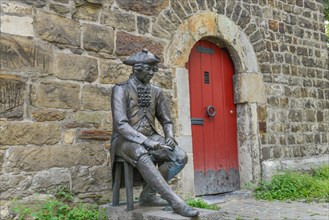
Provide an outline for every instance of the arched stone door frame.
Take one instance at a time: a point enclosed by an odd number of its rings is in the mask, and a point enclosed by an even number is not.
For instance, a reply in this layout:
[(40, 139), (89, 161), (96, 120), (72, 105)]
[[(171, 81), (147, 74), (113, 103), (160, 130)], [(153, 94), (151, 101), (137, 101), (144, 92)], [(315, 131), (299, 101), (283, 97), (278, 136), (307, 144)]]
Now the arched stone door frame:
[(194, 195), (194, 178), (192, 137), (190, 115), (189, 81), (188, 72), (185, 66), (192, 48), (197, 41), (205, 39), (221, 46), (225, 46), (228, 50), (233, 61), (235, 70), (234, 80), (234, 101), (237, 106), (237, 123), (238, 153), (240, 182), (241, 186), (250, 182), (257, 182), (261, 177), (260, 154), (260, 138), (258, 130), (258, 124), (257, 105), (265, 102), (265, 90), (263, 81), (254, 49), (247, 35), (230, 19), (225, 16), (211, 12), (204, 12), (186, 18), (178, 27), (174, 33), (168, 48), (165, 50), (165, 65), (171, 66), (173, 72), (175, 76), (175, 89), (177, 97), (178, 113), (178, 128), (177, 139), (179, 143), (184, 149), (188, 153), (189, 161), (186, 167), (182, 172), (182, 176), (181, 187), (183, 196)]

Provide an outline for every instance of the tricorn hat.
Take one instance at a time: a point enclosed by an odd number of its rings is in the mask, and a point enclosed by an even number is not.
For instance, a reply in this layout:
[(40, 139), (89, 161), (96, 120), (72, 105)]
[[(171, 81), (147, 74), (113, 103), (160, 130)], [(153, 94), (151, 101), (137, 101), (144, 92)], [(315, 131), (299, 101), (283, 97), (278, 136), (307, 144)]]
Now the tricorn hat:
[(133, 66), (136, 64), (154, 64), (160, 62), (161, 58), (151, 53), (146, 49), (143, 49), (142, 51), (132, 55), (133, 56), (128, 57), (127, 59), (122, 62), (127, 65)]

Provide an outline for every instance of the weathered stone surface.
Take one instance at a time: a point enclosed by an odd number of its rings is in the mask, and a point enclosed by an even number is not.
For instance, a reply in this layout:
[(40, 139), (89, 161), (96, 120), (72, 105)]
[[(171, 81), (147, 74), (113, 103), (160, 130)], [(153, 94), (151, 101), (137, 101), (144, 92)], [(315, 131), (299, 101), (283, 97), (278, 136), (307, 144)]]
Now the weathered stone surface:
[(162, 10), (169, 6), (169, 0), (152, 0), (148, 1), (130, 0), (118, 0), (116, 1), (119, 7), (127, 11), (128, 11), (130, 10), (135, 11), (141, 14), (150, 15), (158, 15), (160, 12)]
[(47, 3), (46, 1), (42, 0), (17, 0), (15, 1), (30, 5), (37, 8), (41, 8), (45, 6)]
[(35, 24), (36, 32), (41, 39), (51, 42), (73, 46), (80, 46), (80, 27), (79, 22), (74, 21), (70, 19), (38, 10), (36, 14)]
[(132, 13), (127, 13), (116, 10), (109, 10), (111, 11), (106, 11), (102, 13), (101, 22), (106, 25), (112, 27), (116, 29), (122, 29), (128, 31), (135, 31), (136, 29), (136, 20), (135, 15), (131, 14)]
[(63, 120), (66, 116), (66, 112), (57, 110), (50, 109), (46, 109), (42, 108), (41, 109), (37, 109), (33, 111), (32, 112), (33, 119), (39, 122), (50, 121), (59, 121)]
[(85, 124), (89, 124), (93, 126), (98, 128), (102, 123), (103, 120), (107, 113), (101, 112), (92, 112), (80, 111), (76, 113), (74, 119), (75, 122)]
[[(2, 15), (0, 18), (0, 25), (1, 29), (0, 29), (2, 33), (6, 33), (15, 35), (26, 36), (33, 36), (33, 27), (32, 22), (33, 24), (33, 18), (29, 17), (20, 17), (16, 16)], [(16, 27), (21, 27), (19, 28)]]
[(28, 190), (31, 184), (31, 180), (32, 180), (31, 176), (30, 176), (23, 174), (18, 175), (12, 174), (3, 174), (1, 175), (0, 176), (0, 187), (1, 199), (11, 199), (15, 197), (23, 197), (28, 195), (32, 192)]
[(82, 28), (83, 32), (83, 47), (87, 50), (92, 50), (97, 52), (101, 52), (112, 53), (114, 48), (114, 30), (111, 28), (104, 27), (90, 24), (83, 24)]
[(102, 145), (95, 143), (85, 143), (77, 145), (54, 145), (38, 147), (31, 147), (19, 146), (11, 147), (8, 149), (3, 167), (6, 172), (34, 171), (40, 171), (45, 170), (56, 167), (61, 168), (69, 168), (75, 166), (93, 166), (102, 165), (106, 160), (106, 155), (104, 151), (104, 147)]
[(181, 2), (177, 0), (172, 0), (171, 3), (171, 7), (177, 16), (182, 20), (184, 20), (184, 17), (185, 19), (187, 15), (185, 11), (183, 6), (179, 3)]
[(169, 39), (171, 38), (171, 34), (164, 30), (163, 28), (156, 24), (153, 24), (152, 27), (152, 35), (160, 38)]
[(233, 78), (234, 88), (235, 90), (234, 95), (235, 93), (234, 102), (237, 103), (254, 102), (261, 103), (265, 103), (265, 89), (263, 81), (261, 76), (258, 74), (242, 73), (244, 74), (235, 74)]
[(17, 3), (18, 2), (1, 2), (0, 5), (0, 11), (6, 13), (6, 14), (21, 15), (32, 15), (32, 7), (30, 6), (25, 5)]
[(150, 27), (150, 19), (149, 19), (146, 17), (138, 16), (137, 19), (137, 23), (138, 33), (142, 34), (149, 33)]
[(100, 65), (100, 69), (101, 73), (100, 78), (100, 82), (103, 84), (113, 84), (117, 83), (122, 82), (128, 79), (132, 71), (130, 67), (121, 63), (115, 62), (101, 62)]
[(0, 70), (17, 71), (35, 72), (42, 73), (50, 73), (52, 70), (53, 55), (50, 47), (43, 44), (24, 37), (18, 37), (9, 35), (1, 34), (0, 37), (0, 52), (1, 56), (0, 63)]
[(111, 135), (112, 133), (111, 131), (99, 130), (96, 129), (92, 130), (81, 130), (79, 134), (78, 133), (78, 138), (84, 140), (92, 140), (103, 141), (107, 141), (111, 139)]
[(71, 172), (72, 174), (72, 192), (77, 193), (101, 191), (105, 190), (109, 190), (113, 187), (111, 187), (111, 182), (110, 167), (106, 166), (88, 167), (81, 166), (77, 166), (77, 167), (72, 168)]
[(198, 4), (199, 9), (202, 10), (206, 10), (207, 9), (206, 0), (196, 0), (196, 1)]
[(72, 144), (74, 142), (75, 138), (76, 130), (74, 129), (70, 129), (65, 131), (63, 136), (63, 140), (65, 144)]
[(162, 88), (168, 89), (172, 89), (172, 73), (168, 70), (160, 70), (159, 72), (155, 73), (154, 77), (152, 79), (152, 83)]
[(49, 6), (50, 10), (52, 10), (57, 13), (62, 14), (66, 14), (71, 10), (67, 7), (59, 4), (50, 4)]
[(69, 170), (66, 167), (66, 169), (54, 167), (47, 170), (42, 171), (38, 172), (33, 176), (31, 185), (30, 190), (33, 190), (33, 192), (51, 193), (55, 193), (59, 188), (64, 188), (68, 189), (70, 188), (71, 178)]
[(144, 48), (146, 48), (151, 52), (161, 57), (163, 56), (163, 52), (164, 48), (163, 44), (157, 42), (152, 39), (144, 37), (136, 36), (123, 32), (118, 32), (117, 34), (116, 47), (116, 54), (122, 56), (127, 56), (140, 51)]
[(0, 73), (0, 118), (22, 119), (24, 108), (23, 110), (24, 98), (24, 93), (26, 85), (24, 84), (25, 79), (21, 77), (12, 75), (1, 75)]
[(324, 156), (319, 156), (311, 158), (282, 159), (275, 161), (271, 160), (265, 161), (262, 162), (263, 176), (264, 180), (270, 180), (275, 173), (286, 170), (294, 171), (309, 172), (313, 170), (318, 167), (325, 165), (325, 164), (328, 165), (328, 155), (322, 155)]
[(174, 31), (178, 28), (175, 25), (165, 18), (165, 17), (163, 14), (158, 16), (157, 25), (161, 27), (169, 33), (175, 32)]
[(99, 16), (100, 10), (101, 12), (101, 7), (100, 5), (92, 4), (85, 4), (77, 6), (75, 12), (74, 12), (72, 17), (77, 20), (81, 19), (84, 20), (93, 21), (97, 21)]
[(110, 110), (111, 106), (110, 105), (110, 100), (112, 88), (101, 87), (90, 85), (88, 85), (83, 87), (82, 92), (82, 109), (85, 110)]
[(76, 84), (55, 82), (48, 81), (46, 82), (41, 82), (39, 86), (34, 85), (31, 96), (33, 105), (38, 107), (61, 108), (66, 109), (70, 108), (77, 109), (79, 106), (79, 99), (80, 85)]
[(97, 61), (96, 59), (82, 56), (65, 54), (61, 53), (62, 54), (56, 54), (54, 64), (54, 74), (58, 79), (76, 80), (89, 82), (93, 82), (97, 79), (98, 75), (98, 66)]
[(34, 144), (38, 145), (49, 144), (54, 144), (59, 142), (61, 138), (61, 131), (60, 124), (56, 122), (47, 123), (17, 122), (9, 122), (3, 121), (5, 122), (0, 122), (0, 145), (21, 145)]

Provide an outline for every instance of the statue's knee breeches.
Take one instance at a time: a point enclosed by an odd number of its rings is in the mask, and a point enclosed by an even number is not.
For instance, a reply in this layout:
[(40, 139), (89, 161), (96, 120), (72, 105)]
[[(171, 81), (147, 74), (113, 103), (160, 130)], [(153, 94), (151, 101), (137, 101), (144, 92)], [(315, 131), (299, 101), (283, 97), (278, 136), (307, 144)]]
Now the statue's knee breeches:
[(143, 145), (128, 141), (124, 141), (120, 146), (117, 146), (115, 153), (116, 156), (119, 156), (123, 158), (128, 162), (134, 166), (136, 166), (137, 162), (141, 156), (146, 155), (148, 155), (148, 152)]

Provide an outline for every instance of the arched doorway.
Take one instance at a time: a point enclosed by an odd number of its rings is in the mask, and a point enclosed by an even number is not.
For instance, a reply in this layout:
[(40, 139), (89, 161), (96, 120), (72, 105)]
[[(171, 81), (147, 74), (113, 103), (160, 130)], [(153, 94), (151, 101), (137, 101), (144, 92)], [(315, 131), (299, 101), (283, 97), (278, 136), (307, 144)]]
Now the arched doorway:
[(195, 191), (196, 195), (207, 195), (233, 191), (239, 189), (240, 184), (239, 175), (237, 143), (236, 107), (234, 103), (233, 86), (233, 78), (234, 70), (232, 61), (227, 51), (208, 41), (200, 40), (194, 46), (191, 51), (186, 67), (189, 73), (190, 105), (193, 151)]
[(172, 67), (172, 71), (175, 75), (175, 79), (177, 99), (177, 129), (176, 138), (180, 146), (187, 152), (189, 159), (187, 165), (182, 171), (180, 185), (181, 183), (182, 193), (186, 198), (196, 193), (194, 175), (194, 152), (192, 148), (192, 138), (190, 108), (190, 97), (189, 72), (185, 67), (192, 49), (196, 42), (206, 39), (219, 45), (225, 45), (233, 61), (235, 70), (233, 78), (234, 90), (234, 101), (236, 105), (238, 158), (240, 184), (241, 186), (247, 183), (259, 181), (261, 176), (260, 155), (260, 148), (261, 144), (258, 129), (258, 115), (257, 108), (258, 104), (265, 103), (265, 89), (261, 73), (259, 69), (257, 58), (252, 45), (247, 35), (231, 20), (224, 15), (220, 15), (213, 12), (204, 12), (189, 17), (182, 22), (175, 32), (165, 53), (164, 60), (164, 64)]

